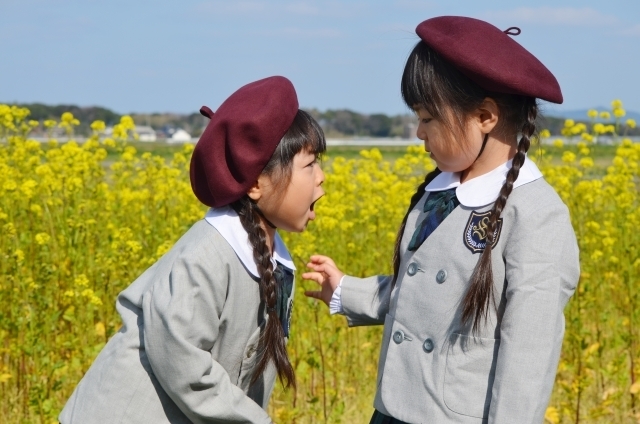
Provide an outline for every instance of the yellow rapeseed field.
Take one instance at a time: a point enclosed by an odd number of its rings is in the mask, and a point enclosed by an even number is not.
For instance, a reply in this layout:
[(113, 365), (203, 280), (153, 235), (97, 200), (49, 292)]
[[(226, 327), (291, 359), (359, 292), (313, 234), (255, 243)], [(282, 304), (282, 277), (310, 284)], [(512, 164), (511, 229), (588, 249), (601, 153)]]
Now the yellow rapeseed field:
[[(100, 121), (92, 123), (93, 136), (83, 144), (30, 141), (29, 132), (36, 126), (64, 128), (70, 136), (79, 122), (68, 112), (59, 121), (31, 122), (28, 110), (0, 104), (0, 423), (54, 423), (66, 399), (104, 344), (121, 326), (114, 307), (117, 294), (170, 248), (195, 221), (203, 217), (205, 209), (192, 194), (187, 173), (192, 146), (187, 144), (170, 159), (149, 153), (140, 154), (123, 140), (132, 137), (133, 119), (124, 116), (109, 138), (102, 135), (106, 125)], [(611, 111), (589, 111), (590, 125), (567, 120), (563, 134), (581, 142), (554, 158), (538, 146), (530, 154), (569, 207), (581, 250), (582, 273), (579, 288), (566, 310), (566, 333), (561, 361), (546, 420), (551, 423), (640, 423), (640, 216), (639, 179), (640, 147), (621, 135), (636, 122), (624, 119), (622, 103), (614, 100)], [(326, 196), (317, 206), (318, 219), (303, 234), (283, 234), (301, 272), (310, 253), (329, 253), (347, 273), (359, 276), (390, 272), (394, 236), (414, 189), (433, 165), (421, 147), (409, 147), (404, 156), (390, 162), (376, 149), (362, 151), (357, 159), (325, 158)], [(297, 374), (297, 390), (276, 389), (269, 409), (277, 423), (367, 423), (371, 414), (381, 327), (348, 329), (343, 318), (329, 316), (326, 307), (304, 297), (303, 291), (314, 283), (298, 281), (289, 351)], [(598, 166), (592, 156), (593, 145), (602, 135), (612, 136), (620, 143), (609, 166)], [(554, 150), (565, 149), (558, 139)]]

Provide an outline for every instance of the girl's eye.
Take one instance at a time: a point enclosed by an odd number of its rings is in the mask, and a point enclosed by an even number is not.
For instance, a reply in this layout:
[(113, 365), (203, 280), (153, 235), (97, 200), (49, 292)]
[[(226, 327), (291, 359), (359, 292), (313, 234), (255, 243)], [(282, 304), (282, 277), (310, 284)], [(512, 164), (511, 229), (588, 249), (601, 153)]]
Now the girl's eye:
[(318, 159), (316, 156), (313, 161), (312, 161), (306, 166), (309, 167), (313, 167), (317, 162), (318, 164)]
[(433, 119), (431, 118), (424, 118), (426, 119), (421, 119), (421, 122), (425, 124), (427, 124)]

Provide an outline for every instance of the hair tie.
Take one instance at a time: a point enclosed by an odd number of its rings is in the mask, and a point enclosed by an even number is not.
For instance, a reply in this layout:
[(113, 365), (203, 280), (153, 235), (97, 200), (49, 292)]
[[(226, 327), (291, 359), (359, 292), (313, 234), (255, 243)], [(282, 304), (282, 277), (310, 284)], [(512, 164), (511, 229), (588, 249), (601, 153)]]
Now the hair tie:
[(267, 313), (276, 312), (276, 307), (267, 307), (267, 309), (266, 307)]
[(506, 33), (505, 34), (513, 36), (516, 36), (521, 34), (521, 29), (517, 27), (510, 27), (502, 32)]

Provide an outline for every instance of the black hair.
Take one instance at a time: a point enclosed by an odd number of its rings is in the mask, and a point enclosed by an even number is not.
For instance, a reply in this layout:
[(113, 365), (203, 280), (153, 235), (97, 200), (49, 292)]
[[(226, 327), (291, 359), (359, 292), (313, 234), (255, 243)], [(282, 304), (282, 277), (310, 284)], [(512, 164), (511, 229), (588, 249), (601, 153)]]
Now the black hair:
[[(494, 243), (493, 236), (502, 212), (523, 164), (533, 136), (536, 130), (535, 122), (539, 110), (536, 98), (520, 95), (492, 92), (484, 89), (470, 79), (421, 40), (414, 48), (406, 63), (402, 77), (401, 88), (403, 100), (409, 108), (422, 107), (434, 118), (443, 123), (454, 136), (452, 142), (466, 143), (465, 130), (468, 116), (480, 106), (487, 97), (493, 99), (499, 107), (499, 121), (494, 131), (513, 136), (521, 135), (512, 164), (500, 193), (492, 208), (487, 231), (486, 245), (471, 276), (469, 286), (462, 303), (462, 320), (464, 324), (471, 323), (473, 332), (477, 333), (482, 322), (487, 320), (490, 303), (496, 308), (493, 292), (494, 285), (491, 260), (491, 251)], [(410, 206), (402, 222), (396, 241), (394, 255), (394, 285), (398, 275), (400, 258), (400, 244), (409, 212), (414, 208), (424, 194), (425, 187), (441, 171), (437, 169), (428, 174), (411, 199)]]
[[(272, 360), (280, 379), (286, 386), (295, 385), (295, 374), (286, 350), (284, 331), (276, 311), (277, 293), (278, 289), (274, 273), (270, 250), (266, 242), (266, 234), (261, 225), (261, 213), (254, 201), (246, 195), (230, 205), (238, 214), (243, 227), (248, 234), (259, 276), (259, 287), (261, 298), (269, 318), (261, 334), (258, 348), (259, 360), (253, 373), (251, 383), (255, 383)], [(278, 192), (282, 193), (291, 180), (293, 160), (296, 154), (304, 151), (318, 156), (326, 151), (326, 145), (323, 131), (314, 119), (306, 112), (299, 109), (292, 124), (283, 137), (262, 173), (270, 177)]]

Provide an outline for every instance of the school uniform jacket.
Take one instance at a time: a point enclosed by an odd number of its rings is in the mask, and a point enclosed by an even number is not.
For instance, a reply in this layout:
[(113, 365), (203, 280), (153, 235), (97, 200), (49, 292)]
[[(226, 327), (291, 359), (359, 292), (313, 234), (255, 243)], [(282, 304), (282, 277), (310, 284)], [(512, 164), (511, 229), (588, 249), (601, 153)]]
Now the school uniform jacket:
[[(61, 424), (86, 423), (271, 423), (265, 410), (275, 381), (275, 367), (270, 365), (256, 383), (250, 386), (252, 371), (258, 358), (256, 352), (260, 331), (268, 319), (261, 301), (256, 277), (249, 270), (257, 274), (249, 247), (234, 250), (221, 232), (234, 244), (233, 236), (248, 246), (246, 235), (233, 211), (228, 208), (207, 213), (208, 220), (217, 214), (219, 230), (205, 220), (199, 221), (188, 230), (172, 249), (118, 296), (116, 307), (122, 318), (123, 326), (108, 342), (75, 390), (59, 417)], [(293, 266), (281, 240), (276, 238), (276, 251), (281, 251), (285, 264)]]
[(578, 248), (566, 206), (528, 158), (502, 213), (497, 243), (492, 251), (495, 309), (490, 306), (488, 320), (477, 337), (461, 321), (461, 303), (469, 285), (470, 277), (480, 255), (483, 213), (489, 211), (510, 166), (511, 161), (490, 173), (461, 184), (455, 174), (443, 173), (428, 186), (426, 190), (435, 191), (456, 187), (460, 203), (414, 253), (406, 249), (417, 225), (423, 218), (423, 206), (429, 191), (409, 214), (401, 244), (401, 258), (397, 282), (390, 296), (391, 277), (379, 276), (362, 279), (346, 276), (341, 283), (339, 299), (350, 326), (384, 324), (374, 407), (381, 412), (408, 423), (470, 423), (513, 424), (541, 423), (550, 397), (560, 354), (565, 324), (563, 309), (576, 287), (579, 276)]

